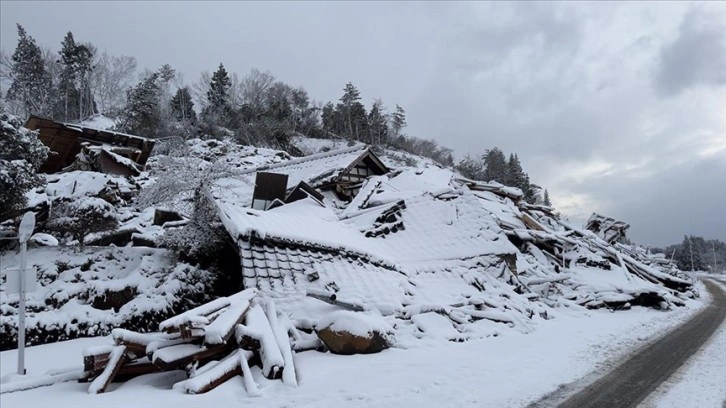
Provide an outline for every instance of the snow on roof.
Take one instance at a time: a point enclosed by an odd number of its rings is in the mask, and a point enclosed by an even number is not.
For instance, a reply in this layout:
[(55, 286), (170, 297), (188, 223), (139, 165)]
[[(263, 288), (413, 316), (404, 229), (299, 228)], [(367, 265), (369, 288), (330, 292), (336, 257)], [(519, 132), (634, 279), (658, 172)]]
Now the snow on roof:
[[(370, 177), (346, 208), (323, 207), (308, 198), (266, 211), (248, 209), (255, 170), (282, 172), (292, 177), (291, 187), (300, 179), (329, 180), (356, 160), (365, 150), (355, 147), (246, 171), (248, 178), (218, 180), (214, 198), (225, 227), (239, 245), (245, 287), (258, 287), (263, 294), (292, 304), (290, 312), (301, 305), (306, 295), (362, 309), (375, 309), (385, 314), (467, 307), (467, 313), (486, 319), (511, 323), (526, 330), (528, 323), (522, 323), (535, 313), (547, 315), (547, 305), (562, 302), (597, 307), (635, 302), (641, 294), (654, 294), (670, 305), (680, 301), (660, 284), (665, 281), (671, 287), (686, 288), (687, 284), (676, 278), (639, 264), (639, 260), (623, 255), (590, 231), (575, 229), (562, 221), (548, 208), (526, 205), (521, 200), (521, 191), (495, 183), (481, 183), (463, 179), (452, 171), (429, 165), (418, 168), (405, 167), (382, 176)], [(238, 199), (226, 199), (240, 184), (248, 187)]]
[[(472, 293), (471, 279), (463, 277), (490, 269), (499, 271), (504, 266), (502, 255), (513, 254), (516, 250), (488, 211), (479, 204), (479, 199), (468, 191), (459, 191), (440, 199), (441, 192), (455, 192), (450, 183), (452, 172), (439, 169), (418, 170), (409, 168), (390, 178), (380, 176), (370, 181), (359, 195), (370, 194), (357, 211), (345, 213), (343, 220), (334, 211), (307, 198), (266, 212), (217, 201), (222, 223), (240, 245), (245, 285), (255, 287), (279, 297), (299, 296), (312, 288), (335, 284), (337, 296), (355, 304), (363, 304), (382, 310), (397, 310), (412, 302), (411, 296), (450, 304), (460, 302), (463, 295)], [(418, 286), (419, 275), (424, 282), (433, 282), (431, 271), (449, 271), (437, 279), (447, 280), (449, 290), (436, 294), (436, 284)], [(299, 269), (289, 266), (290, 251), (294, 251)], [(314, 272), (319, 276), (319, 282), (311, 284), (305, 275)], [(378, 196), (387, 193), (396, 200), (382, 203)]]
[(225, 202), (234, 203), (241, 206), (250, 206), (257, 172), (262, 171), (288, 175), (288, 189), (293, 188), (303, 181), (314, 187), (319, 187), (333, 180), (358, 159), (367, 154), (369, 150), (364, 144), (339, 150), (325, 152), (281, 162), (264, 165), (239, 172), (234, 177), (224, 178), (215, 181), (214, 185), (209, 187), (215, 199)]

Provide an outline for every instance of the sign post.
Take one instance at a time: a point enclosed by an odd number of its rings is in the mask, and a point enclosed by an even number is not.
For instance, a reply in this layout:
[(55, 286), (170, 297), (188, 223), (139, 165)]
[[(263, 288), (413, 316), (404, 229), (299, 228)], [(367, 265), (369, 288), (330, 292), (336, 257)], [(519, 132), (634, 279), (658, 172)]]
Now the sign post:
[(19, 277), (20, 286), (19, 297), (18, 341), (18, 374), (24, 376), (26, 372), (24, 355), (25, 349), (25, 314), (26, 278), (25, 274), (27, 253), (27, 240), (31, 237), (35, 227), (35, 214), (32, 212), (27, 212), (23, 217), (19, 226), (18, 233), (18, 238), (21, 245), (21, 253)]

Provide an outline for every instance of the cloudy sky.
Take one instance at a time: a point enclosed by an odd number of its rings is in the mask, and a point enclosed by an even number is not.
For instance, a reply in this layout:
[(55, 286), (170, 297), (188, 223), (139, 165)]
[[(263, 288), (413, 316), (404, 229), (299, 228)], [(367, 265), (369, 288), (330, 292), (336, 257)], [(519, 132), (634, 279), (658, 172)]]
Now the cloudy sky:
[(532, 180), (549, 189), (556, 208), (581, 223), (593, 210), (631, 223), (630, 238), (640, 243), (656, 246), (680, 241), (685, 233), (726, 240), (726, 3), (592, 3), (366, 2), (266, 3), (204, 2), (16, 2), (0, 1), (0, 46), (11, 52), (17, 43), (15, 23), (19, 21), (40, 44), (57, 49), (66, 31), (71, 30), (78, 41), (89, 41), (115, 55), (136, 56), (140, 66), (154, 69), (167, 62), (184, 74), (186, 82), (195, 82), (202, 70), (214, 70), (221, 61), (231, 71), (243, 74), (254, 68), (268, 70), (289, 84), (304, 86), (314, 99), (325, 101), (339, 98), (345, 82), (352, 81), (361, 91), (367, 105), (378, 96), (389, 106), (402, 105), (408, 113), (408, 134), (433, 139), (454, 149), (457, 155), (478, 154), (494, 146), (519, 155)]

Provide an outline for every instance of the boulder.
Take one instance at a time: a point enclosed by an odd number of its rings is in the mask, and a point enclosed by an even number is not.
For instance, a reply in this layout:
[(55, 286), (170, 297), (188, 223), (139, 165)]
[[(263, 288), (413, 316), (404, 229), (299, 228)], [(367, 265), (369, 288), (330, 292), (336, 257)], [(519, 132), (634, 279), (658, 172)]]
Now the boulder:
[(320, 339), (332, 353), (346, 355), (376, 353), (391, 347), (393, 329), (379, 317), (358, 312), (340, 311), (330, 314), (319, 321), (316, 325), (315, 331)]

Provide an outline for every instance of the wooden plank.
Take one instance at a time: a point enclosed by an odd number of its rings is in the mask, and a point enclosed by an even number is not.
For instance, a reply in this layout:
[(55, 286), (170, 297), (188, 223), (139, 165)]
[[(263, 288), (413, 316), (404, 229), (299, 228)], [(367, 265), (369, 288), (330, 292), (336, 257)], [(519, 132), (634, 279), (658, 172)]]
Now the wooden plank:
[(103, 393), (116, 376), (120, 369), (128, 360), (126, 353), (126, 346), (116, 346), (111, 353), (108, 363), (103, 371), (89, 386), (89, 393), (94, 394)]
[(240, 354), (245, 352), (241, 350), (236, 350), (227, 356), (212, 368), (186, 381), (184, 387), (189, 394), (198, 394), (205, 393), (215, 388), (233, 377), (241, 375), (242, 371), (240, 364)]
[(206, 361), (224, 354), (233, 348), (226, 344), (210, 347), (206, 347), (197, 345), (185, 344), (181, 344), (160, 349), (155, 352), (152, 357), (152, 363), (164, 371), (183, 368), (194, 361)]

